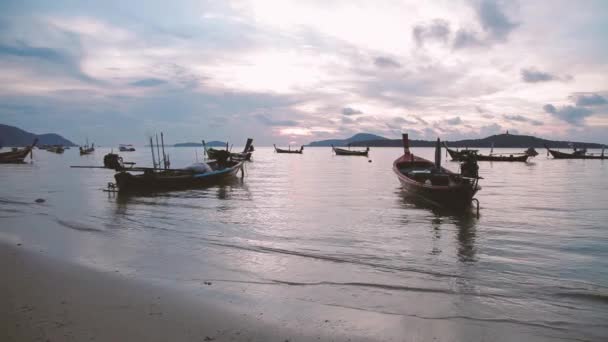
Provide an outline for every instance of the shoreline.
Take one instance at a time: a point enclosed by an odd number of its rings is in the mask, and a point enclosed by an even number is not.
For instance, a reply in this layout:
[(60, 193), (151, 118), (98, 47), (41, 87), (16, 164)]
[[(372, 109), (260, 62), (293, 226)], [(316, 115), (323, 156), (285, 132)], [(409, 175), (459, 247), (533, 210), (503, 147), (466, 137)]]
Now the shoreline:
[(122, 275), (98, 271), (76, 264), (71, 264), (45, 257), (42, 251), (38, 252), (28, 250), (20, 244), (11, 244), (0, 240), (0, 267), (6, 275), (0, 286), (0, 340), (8, 342), (16, 341), (282, 341), (331, 341), (369, 340), (362, 336), (345, 336), (339, 330), (335, 334), (329, 324), (325, 330), (321, 325), (314, 329), (304, 326), (300, 329), (288, 329), (278, 321), (268, 323), (265, 319), (274, 315), (242, 307), (238, 313), (199, 296), (194, 296), (176, 290), (148, 284)]

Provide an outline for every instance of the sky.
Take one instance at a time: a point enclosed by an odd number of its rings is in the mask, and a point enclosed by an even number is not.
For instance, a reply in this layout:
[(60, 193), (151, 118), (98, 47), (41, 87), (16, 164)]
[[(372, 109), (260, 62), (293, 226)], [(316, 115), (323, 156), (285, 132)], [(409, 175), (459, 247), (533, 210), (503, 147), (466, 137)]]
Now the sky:
[(361, 131), (398, 139), (402, 131), (417, 139), (454, 139), (483, 137), (506, 132), (534, 135), (544, 138), (608, 143), (608, 0), (501, 1), (489, 0), (382, 1), (337, 0), (139, 1), (4, 0), (0, 2), (0, 122), (38, 133), (56, 132), (80, 144), (87, 138), (100, 144), (144, 144), (151, 133), (163, 131), (170, 142), (227, 140), (236, 144), (252, 136), (258, 145), (302, 144), (321, 139), (348, 137)]

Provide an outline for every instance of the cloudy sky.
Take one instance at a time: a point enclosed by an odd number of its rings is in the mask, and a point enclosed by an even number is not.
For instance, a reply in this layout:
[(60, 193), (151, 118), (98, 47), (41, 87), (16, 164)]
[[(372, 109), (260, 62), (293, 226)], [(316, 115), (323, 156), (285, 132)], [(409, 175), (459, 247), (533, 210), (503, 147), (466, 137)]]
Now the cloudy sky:
[(481, 0), (391, 1), (326, 0), (160, 1), (99, 1), (95, 4), (69, 0), (41, 1), (1, 0), (0, 6), (0, 122), (38, 133), (57, 132), (79, 143), (87, 137), (101, 144), (143, 143), (149, 134), (162, 129), (171, 141), (228, 140), (236, 143), (251, 135), (260, 144), (302, 143), (330, 137), (346, 137), (361, 131), (397, 138), (403, 130), (416, 138), (445, 138), (481, 137), (508, 131), (545, 137), (608, 143), (608, 1), (505, 1)]

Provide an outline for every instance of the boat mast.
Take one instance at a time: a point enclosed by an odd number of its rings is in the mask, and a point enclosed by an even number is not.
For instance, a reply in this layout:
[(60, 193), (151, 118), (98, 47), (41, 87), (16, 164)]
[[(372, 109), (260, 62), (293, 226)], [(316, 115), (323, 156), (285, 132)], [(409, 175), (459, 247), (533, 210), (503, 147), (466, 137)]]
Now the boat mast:
[(155, 159), (154, 148), (152, 136), (150, 136), (150, 145), (152, 154), (153, 168), (156, 168), (156, 163)]
[(402, 134), (402, 140), (405, 154), (409, 154), (410, 153), (409, 146), (409, 140), (408, 135), (409, 134), (406, 133)]
[(435, 166), (437, 170), (440, 170), (441, 168), (441, 143), (439, 138), (437, 138), (435, 149)]
[(160, 152), (158, 137), (158, 135), (156, 132), (156, 145), (157, 153), (158, 167), (160, 168), (161, 165)]
[(163, 132), (161, 132), (161, 142), (162, 146), (163, 160), (164, 168), (167, 169), (167, 161), (164, 148), (164, 139)]

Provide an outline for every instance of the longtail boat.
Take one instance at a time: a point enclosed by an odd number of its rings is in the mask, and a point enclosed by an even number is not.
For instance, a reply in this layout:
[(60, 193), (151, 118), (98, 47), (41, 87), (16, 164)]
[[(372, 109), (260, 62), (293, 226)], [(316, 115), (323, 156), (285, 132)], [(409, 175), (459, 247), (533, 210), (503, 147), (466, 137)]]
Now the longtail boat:
[(369, 147), (368, 146), (365, 150), (359, 151), (361, 150), (353, 150), (347, 149), (337, 148), (332, 145), (332, 149), (333, 151), (336, 155), (353, 156), (368, 156), (369, 151)]
[(122, 152), (132, 152), (137, 150), (130, 144), (120, 144), (119, 147), (119, 151)]
[(29, 154), (31, 159), (32, 155), (32, 151), (34, 147), (37, 143), (39, 139), (35, 139), (31, 145), (26, 147), (22, 149), (18, 149), (8, 152), (0, 153), (0, 163), (23, 163), (26, 158)]
[[(70, 166), (75, 168), (113, 169), (118, 172), (114, 175), (116, 183), (109, 183), (106, 191), (127, 194), (150, 193), (162, 191), (183, 190), (218, 184), (233, 178), (240, 170), (244, 176), (243, 160), (233, 160), (228, 151), (219, 151), (216, 160), (211, 160), (204, 163), (195, 163), (183, 169), (173, 169), (169, 168), (170, 163), (169, 156), (165, 154), (163, 133), (161, 131), (161, 139), (162, 145), (158, 144), (158, 135), (156, 147), (151, 136), (150, 139), (153, 167), (137, 167), (131, 162), (125, 162), (118, 154), (110, 153), (104, 156), (104, 166)], [(161, 157), (161, 145), (162, 147), (162, 160)]]
[[(247, 161), (251, 160), (252, 153), (254, 149), (252, 144), (253, 140), (252, 138), (248, 138), (246, 142), (245, 146), (242, 152), (231, 152), (230, 157), (234, 160), (247, 160)], [(208, 158), (213, 160), (217, 159), (218, 154), (221, 150), (211, 148), (207, 148), (205, 141), (203, 139), (202, 143), (206, 153), (207, 153)], [(228, 143), (226, 148), (228, 150)]]
[[(212, 185), (236, 176), (238, 172), (242, 170), (244, 161), (235, 161), (227, 160), (222, 162), (214, 160), (206, 163), (197, 163), (185, 169), (169, 169), (133, 168), (128, 171), (124, 170), (117, 173), (114, 175), (119, 192), (167, 191), (172, 190), (188, 189)], [(132, 174), (137, 171), (144, 172), (140, 174)]]
[(282, 149), (275, 147), (277, 146), (273, 144), (274, 148), (276, 153), (293, 154), (302, 154), (303, 152), (304, 146), (300, 146), (302, 147), (298, 150), (291, 150), (291, 146), (287, 149)]
[(59, 154), (64, 153), (65, 150), (63, 146), (58, 145), (54, 145), (49, 147), (46, 149), (48, 152), (51, 152)]
[(88, 142), (88, 138), (87, 141), (85, 145), (80, 147), (79, 149), (80, 155), (86, 155), (91, 154), (95, 151), (94, 144), (94, 143), (89, 146)]
[(538, 154), (533, 148), (529, 148), (529, 149), (522, 153), (496, 154), (492, 152), (488, 155), (479, 154), (479, 150), (468, 150), (468, 149), (457, 151), (459, 150), (450, 149), (444, 141), (444, 146), (453, 161), (463, 161), (467, 159), (472, 155), (474, 155), (477, 161), (491, 161), (514, 162), (526, 162), (528, 158)]
[(604, 153), (605, 147), (602, 148), (601, 154), (595, 154), (587, 153), (587, 149), (583, 148), (584, 149), (578, 149), (574, 148), (574, 151), (571, 153), (559, 152), (561, 151), (551, 149), (545, 145), (545, 147), (550, 154), (551, 154), (553, 158), (558, 159), (599, 159), (603, 160), (608, 158)]
[(461, 173), (457, 174), (441, 166), (441, 144), (439, 138), (437, 140), (435, 154), (435, 162), (416, 156), (409, 150), (408, 134), (403, 134), (404, 154), (393, 162), (393, 169), (406, 193), (438, 206), (456, 208), (465, 208), (470, 206), (476, 193), (481, 188), (478, 184), (479, 177), (478, 172), (478, 166), (474, 155), (470, 155), (466, 160), (461, 163)]

